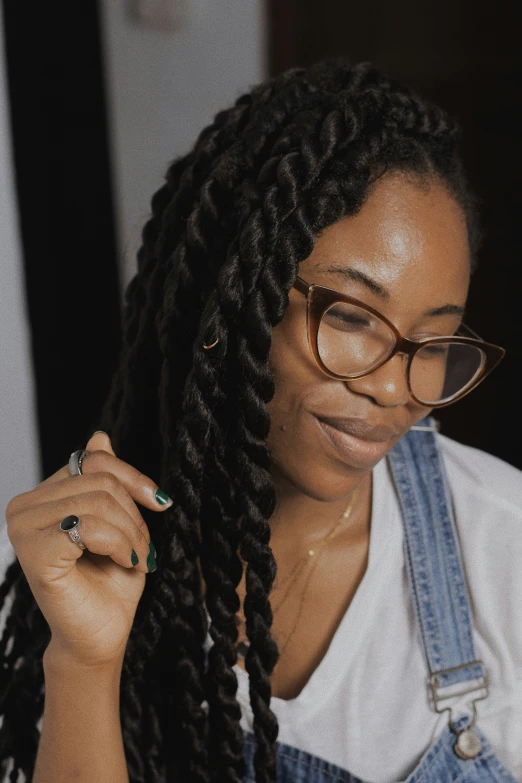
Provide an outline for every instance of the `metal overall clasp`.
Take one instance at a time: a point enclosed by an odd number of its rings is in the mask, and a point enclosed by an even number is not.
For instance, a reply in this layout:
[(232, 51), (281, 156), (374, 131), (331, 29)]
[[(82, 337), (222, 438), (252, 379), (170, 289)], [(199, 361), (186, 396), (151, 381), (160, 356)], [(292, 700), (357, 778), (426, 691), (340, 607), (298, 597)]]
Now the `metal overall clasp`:
[[(483, 662), (479, 660), (446, 669), (433, 672), (428, 682), (435, 711), (439, 713), (450, 711), (449, 725), (451, 729), (457, 736), (454, 746), (455, 753), (464, 760), (475, 758), (482, 748), (482, 741), (477, 731), (473, 728), (477, 719), (476, 702), (487, 697), (488, 693), (488, 679)], [(485, 675), (473, 679), (468, 682), (460, 682), (453, 685), (440, 686), (438, 679), (442, 675), (460, 670), (469, 667), (475, 664), (481, 665)], [(454, 704), (448, 703), (460, 700), (463, 695), (476, 693), (475, 697), (470, 700), (472, 711), (471, 719), (467, 724), (459, 728), (454, 720), (453, 715)]]

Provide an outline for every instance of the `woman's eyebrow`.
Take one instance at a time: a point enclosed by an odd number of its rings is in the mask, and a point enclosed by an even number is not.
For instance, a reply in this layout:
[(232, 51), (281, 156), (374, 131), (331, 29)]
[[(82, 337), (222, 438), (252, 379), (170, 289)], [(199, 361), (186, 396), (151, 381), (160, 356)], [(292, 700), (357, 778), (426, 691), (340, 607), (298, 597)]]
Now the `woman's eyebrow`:
[(371, 291), (385, 301), (389, 301), (390, 297), (389, 292), (372, 278), (361, 271), (351, 267), (345, 267), (325, 266), (319, 265), (314, 267), (318, 272), (336, 275), (346, 279), (362, 283)]
[[(362, 271), (352, 267), (344, 267), (315, 265), (314, 269), (319, 272), (327, 274), (333, 274), (345, 279), (361, 283), (373, 293), (378, 296), (384, 301), (390, 301), (390, 294), (382, 285)], [(453, 304), (447, 304), (440, 307), (434, 308), (426, 311), (425, 316), (431, 316), (454, 315), (463, 316), (465, 312), (465, 307)]]

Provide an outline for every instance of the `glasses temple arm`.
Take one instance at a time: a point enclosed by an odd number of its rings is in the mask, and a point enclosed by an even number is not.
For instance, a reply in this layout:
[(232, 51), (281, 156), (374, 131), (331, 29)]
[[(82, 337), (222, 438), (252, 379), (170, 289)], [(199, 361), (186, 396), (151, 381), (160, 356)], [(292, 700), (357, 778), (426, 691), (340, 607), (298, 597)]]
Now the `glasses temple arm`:
[(483, 338), (467, 325), (462, 323), (458, 330), (463, 329), (464, 329), (468, 332), (475, 338), (483, 342), (484, 342)]

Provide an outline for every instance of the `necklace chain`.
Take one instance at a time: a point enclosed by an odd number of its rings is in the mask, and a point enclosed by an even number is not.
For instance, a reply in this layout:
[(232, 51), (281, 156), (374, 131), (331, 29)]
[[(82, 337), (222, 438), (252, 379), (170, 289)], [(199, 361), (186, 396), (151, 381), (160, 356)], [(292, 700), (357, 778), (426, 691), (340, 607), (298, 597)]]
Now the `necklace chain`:
[[(279, 591), (282, 587), (290, 582), (281, 600), (273, 610), (273, 617), (277, 613), (287, 598), (293, 585), (297, 580), (308, 563), (314, 558), (314, 562), (305, 582), (297, 615), (289, 635), (280, 651), (280, 656), (283, 654), (296, 629), (302, 614), (304, 600), (309, 583), (319, 560), (319, 556), (323, 551), (327, 543), (336, 535), (344, 521), (350, 518), (355, 501), (359, 491), (359, 486), (353, 494), (348, 505), (326, 537), (308, 551), (303, 557), (299, 559), (285, 579), (276, 586)], [(248, 640), (244, 639), (236, 645), (239, 654), (244, 655), (249, 644)], [(240, 619), (240, 624), (244, 626), (244, 620)]]
[[(355, 494), (351, 499), (349, 504), (327, 536), (323, 539), (314, 547), (308, 550), (306, 554), (298, 560), (296, 564), (284, 580), (278, 584), (276, 589), (280, 590), (288, 581), (295, 572), (297, 567), (298, 571), (294, 578), (290, 580), (290, 585), (285, 592), (283, 598), (273, 610), (274, 616), (282, 605), (288, 595), (290, 587), (295, 583), (306, 566), (315, 555), (320, 555), (328, 542), (336, 535), (344, 520), (350, 516), (352, 507), (355, 500)], [(317, 557), (314, 562), (320, 559)]]

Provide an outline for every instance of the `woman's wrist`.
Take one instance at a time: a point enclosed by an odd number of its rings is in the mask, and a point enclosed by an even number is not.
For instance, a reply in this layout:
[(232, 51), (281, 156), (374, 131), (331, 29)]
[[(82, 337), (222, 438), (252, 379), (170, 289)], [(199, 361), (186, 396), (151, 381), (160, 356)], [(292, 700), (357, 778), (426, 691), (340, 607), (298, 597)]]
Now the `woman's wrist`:
[(87, 675), (90, 673), (95, 673), (109, 677), (120, 676), (123, 664), (124, 652), (118, 657), (110, 660), (102, 661), (92, 661), (85, 659), (81, 659), (52, 639), (43, 654), (42, 661), (45, 675), (56, 673), (61, 675), (68, 670), (83, 672)]
[(121, 661), (114, 661), (101, 664), (79, 661), (56, 645), (50, 644), (43, 656), (45, 687), (45, 701), (42, 730), (35, 767), (34, 783), (67, 783), (73, 779), (81, 783), (128, 783), (128, 774), (123, 743), (120, 716), (120, 695)]

